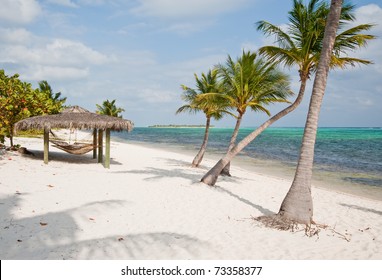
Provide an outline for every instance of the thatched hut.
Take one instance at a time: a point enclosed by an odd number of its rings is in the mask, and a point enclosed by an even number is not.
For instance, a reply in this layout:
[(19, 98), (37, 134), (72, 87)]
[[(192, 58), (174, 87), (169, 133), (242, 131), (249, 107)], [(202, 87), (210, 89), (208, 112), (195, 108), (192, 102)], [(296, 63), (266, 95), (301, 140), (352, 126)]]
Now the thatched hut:
[[(74, 106), (63, 110), (60, 114), (37, 116), (28, 118), (20, 121), (15, 124), (15, 131), (21, 130), (38, 129), (44, 130), (44, 162), (48, 164), (49, 142), (49, 132), (53, 129), (80, 129), (93, 130), (93, 157), (96, 158), (97, 151), (96, 146), (98, 149), (98, 162), (103, 162), (103, 133), (105, 130), (105, 167), (109, 169), (110, 163), (110, 131), (131, 131), (133, 128), (133, 124), (131, 121), (120, 118), (104, 115), (96, 114), (78, 106)], [(56, 143), (56, 146), (68, 152), (70, 152), (69, 148)]]

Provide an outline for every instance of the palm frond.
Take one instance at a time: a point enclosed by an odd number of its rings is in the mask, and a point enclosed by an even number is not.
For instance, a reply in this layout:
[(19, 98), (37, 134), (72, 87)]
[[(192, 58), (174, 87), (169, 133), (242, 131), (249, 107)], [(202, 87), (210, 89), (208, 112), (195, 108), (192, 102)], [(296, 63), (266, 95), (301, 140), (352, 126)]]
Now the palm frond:
[(275, 43), (276, 43), (282, 48), (295, 48), (294, 42), (293, 41), (288, 34), (281, 29), (281, 28), (266, 21), (259, 21), (255, 24), (257, 25), (257, 29), (258, 31), (262, 31), (266, 36), (274, 36), (275, 38)]
[(346, 30), (337, 35), (335, 41), (334, 50), (337, 55), (340, 55), (341, 53), (345, 53), (350, 50), (352, 51), (359, 48), (363, 47), (367, 45), (368, 41), (376, 38), (376, 36), (368, 34), (362, 34), (361, 32), (367, 31), (371, 29), (375, 25), (369, 24), (362, 24)]
[(185, 112), (192, 113), (196, 113), (200, 111), (201, 110), (197, 108), (189, 105), (185, 105), (181, 106), (181, 107), (177, 109), (176, 114), (182, 113)]
[[(300, 76), (309, 77), (311, 73), (315, 71), (318, 64), (322, 45), (323, 36), (329, 11), (329, 6), (327, 2), (322, 0), (311, 0), (305, 5), (304, 0), (294, 0), (292, 8), (289, 12), (287, 32), (283, 32), (276, 26), (270, 23), (263, 21), (258, 22), (258, 30), (262, 31), (267, 36), (273, 35), (280, 39), (275, 41), (277, 46), (267, 46), (260, 48), (259, 52), (272, 61), (283, 65), (289, 67), (295, 64), (299, 66)], [(368, 41), (376, 38), (375, 36), (364, 33), (369, 30), (375, 25), (371, 24), (362, 24), (346, 30), (337, 35), (333, 53), (332, 68), (338, 67), (343, 68), (348, 65), (353, 66), (357, 64), (368, 64), (369, 62), (365, 60), (342, 58), (342, 56), (346, 56), (348, 51), (353, 51), (366, 45)], [(342, 7), (339, 26), (339, 30), (343, 30), (351, 22), (355, 21), (355, 6), (345, 1)]]
[(302, 60), (299, 51), (296, 49), (285, 49), (280, 47), (274, 46), (264, 46), (259, 49), (259, 53), (263, 55), (271, 61), (271, 62), (276, 63), (276, 62), (283, 65), (288, 66), (286, 67), (291, 67), (296, 64), (300, 64)]

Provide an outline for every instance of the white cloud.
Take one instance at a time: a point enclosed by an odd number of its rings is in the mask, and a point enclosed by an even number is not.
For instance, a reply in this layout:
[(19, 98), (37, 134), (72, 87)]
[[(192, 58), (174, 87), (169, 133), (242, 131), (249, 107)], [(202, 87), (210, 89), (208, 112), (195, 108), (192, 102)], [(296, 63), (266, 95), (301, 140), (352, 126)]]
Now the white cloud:
[(109, 2), (114, 2), (111, 0), (78, 0), (81, 4), (95, 6), (99, 5), (106, 4)]
[(7, 64), (10, 69), (16, 66), (17, 72), (27, 79), (32, 81), (41, 80), (74, 80), (88, 76), (92, 66), (101, 65), (115, 61), (114, 56), (105, 55), (87, 46), (80, 42), (64, 39), (56, 39), (50, 40), (40, 37), (35, 36), (23, 28), (5, 29), (0, 29), (0, 63)]
[(144, 88), (140, 90), (137, 91), (137, 94), (142, 101), (149, 103), (155, 103), (153, 104), (160, 103), (167, 103), (172, 102), (178, 98), (179, 94), (176, 92), (164, 89), (159, 86), (153, 86), (155, 87)]
[(31, 80), (37, 81), (42, 80), (52, 80), (56, 81), (75, 80), (83, 79), (89, 75), (89, 69), (87, 68), (63, 67), (57, 66), (35, 65), (31, 65), (27, 74), (25, 74), (24, 78)]
[(139, 0), (139, 5), (131, 10), (134, 14), (144, 16), (172, 19), (179, 19), (199, 17), (205, 17), (214, 16), (223, 13), (232, 11), (241, 7), (249, 1), (247, 0), (195, 0), (191, 1), (187, 0), (186, 1), (160, 0)]
[(145, 22), (138, 22), (136, 23), (127, 25), (123, 27), (117, 31), (117, 34), (126, 35), (130, 35), (132, 34), (141, 32), (144, 29), (149, 27), (149, 25)]
[(76, 8), (80, 6), (80, 5), (91, 6), (98, 6), (106, 4), (116, 4), (114, 3), (119, 2), (123, 3), (125, 1), (126, 3), (126, 0), (45, 0), (48, 2), (59, 5), (64, 6)]
[(175, 23), (168, 26), (162, 29), (161, 31), (170, 32), (175, 33), (179, 35), (187, 35), (191, 33), (197, 32), (206, 28), (207, 27), (211, 26), (215, 23), (214, 22), (210, 20), (200, 20), (197, 22), (183, 22), (185, 21)]
[(47, 0), (48, 3), (51, 3), (59, 5), (69, 7), (76, 8), (79, 6), (70, 0)]
[(33, 34), (23, 28), (0, 28), (0, 44), (4, 42), (4, 43), (11, 44), (25, 44), (29, 43), (32, 39), (33, 38)]
[(374, 26), (372, 30), (373, 34), (377, 33), (380, 37), (382, 34), (382, 8), (375, 4), (371, 4), (357, 8), (355, 13), (356, 17), (356, 24), (362, 24), (369, 23), (377, 25), (375, 26)]
[(0, 5), (1, 6), (0, 13), (0, 22), (3, 21), (11, 23), (20, 24), (26, 24), (31, 22), (37, 18), (41, 14), (42, 10), (37, 0), (1, 0)]
[(69, 40), (61, 39), (55, 39), (53, 42), (47, 45), (45, 50), (42, 50), (42, 54), (49, 59), (52, 59), (55, 63), (68, 64), (78, 65), (89, 64), (102, 64), (108, 62), (108, 57), (86, 46), (82, 43)]
[(8, 46), (4, 52), (3, 56), (7, 56), (13, 60), (27, 64), (29, 63), (33, 63), (45, 65), (78, 66), (82, 67), (89, 64), (101, 64), (105, 63), (109, 60), (108, 57), (90, 48), (79, 42), (60, 39), (56, 39), (44, 46), (34, 47), (29, 47), (21, 45), (15, 46)]

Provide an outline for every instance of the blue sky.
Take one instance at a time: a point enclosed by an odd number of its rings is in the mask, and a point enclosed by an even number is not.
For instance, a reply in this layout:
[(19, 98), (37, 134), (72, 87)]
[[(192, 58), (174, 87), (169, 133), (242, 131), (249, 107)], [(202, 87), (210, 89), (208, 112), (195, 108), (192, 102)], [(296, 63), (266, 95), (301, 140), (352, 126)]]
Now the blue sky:
[[(67, 104), (82, 106), (93, 111), (104, 100), (117, 99), (117, 105), (126, 109), (122, 116), (133, 121), (137, 127), (155, 124), (204, 124), (203, 114), (191, 115), (185, 114), (175, 115), (175, 111), (182, 105), (180, 84), (194, 86), (194, 73), (205, 72), (216, 64), (225, 62), (227, 55), (238, 57), (243, 49), (256, 51), (260, 46), (273, 44), (272, 40), (263, 36), (255, 27), (255, 21), (264, 20), (280, 25), (287, 24), (287, 14), (291, 6), (292, 0), (88, 0), (0, 0), (0, 65), (8, 75), (19, 73), (22, 80), (30, 82), (36, 87), (39, 80), (47, 80), (55, 92), (59, 91), (68, 98)], [(331, 72), (320, 119), (320, 126), (382, 126), (382, 0), (368, 1), (352, 1), (357, 7), (356, 14), (359, 23), (373, 23), (378, 25), (370, 33), (379, 36), (364, 49), (350, 55), (373, 60), (373, 65)], [(278, 122), (273, 126), (304, 126), (311, 89), (310, 82), (304, 102), (297, 110)], [(244, 116), (243, 126), (256, 126), (266, 119), (264, 115), (249, 113)], [(293, 90), (298, 92), (299, 82), (296, 69), (284, 69), (291, 77)], [(213, 125), (224, 127), (234, 126), (234, 119), (227, 117)], [(272, 113), (276, 113), (284, 106), (276, 105), (270, 108)]]

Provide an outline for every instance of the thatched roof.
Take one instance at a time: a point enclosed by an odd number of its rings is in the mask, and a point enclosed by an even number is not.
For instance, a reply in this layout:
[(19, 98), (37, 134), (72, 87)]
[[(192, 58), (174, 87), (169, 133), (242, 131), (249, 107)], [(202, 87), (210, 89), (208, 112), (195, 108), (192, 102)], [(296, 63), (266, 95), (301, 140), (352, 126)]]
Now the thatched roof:
[(93, 113), (85, 109), (78, 106), (74, 106), (63, 110), (60, 114), (37, 116), (28, 118), (20, 121), (15, 124), (15, 130), (43, 129), (45, 128), (50, 129), (54, 128), (69, 129), (108, 129), (116, 131), (120, 131), (124, 130), (131, 131), (134, 125), (131, 121), (115, 117)]

